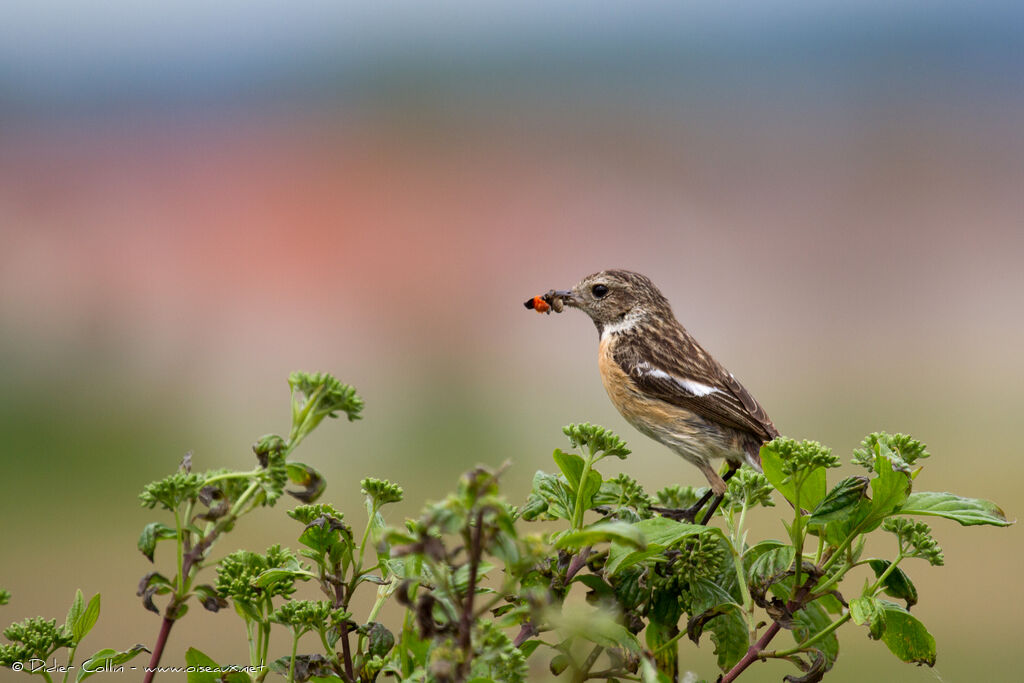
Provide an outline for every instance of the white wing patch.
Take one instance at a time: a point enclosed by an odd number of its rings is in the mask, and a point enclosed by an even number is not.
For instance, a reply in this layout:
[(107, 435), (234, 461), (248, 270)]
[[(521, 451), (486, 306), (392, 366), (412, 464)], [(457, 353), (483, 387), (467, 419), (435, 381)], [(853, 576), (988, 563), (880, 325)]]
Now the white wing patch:
[(634, 371), (639, 375), (646, 375), (657, 378), (671, 381), (688, 393), (696, 397), (701, 397), (716, 393), (722, 393), (720, 389), (706, 385), (690, 379), (678, 377), (657, 368), (653, 368), (648, 362), (641, 362), (636, 365)]

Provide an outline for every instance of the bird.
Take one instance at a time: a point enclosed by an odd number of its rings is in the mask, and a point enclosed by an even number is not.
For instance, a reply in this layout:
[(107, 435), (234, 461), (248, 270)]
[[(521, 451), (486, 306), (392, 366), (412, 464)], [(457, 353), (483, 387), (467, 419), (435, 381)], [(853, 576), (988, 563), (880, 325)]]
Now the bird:
[[(711, 489), (693, 506), (684, 510), (657, 509), (665, 516), (692, 521), (711, 497), (715, 497), (702, 522), (707, 525), (725, 494), (728, 480), (744, 462), (761, 472), (760, 447), (780, 434), (762, 406), (728, 370), (703, 348), (674, 315), (668, 300), (647, 276), (631, 271), (612, 268), (586, 276), (570, 290), (553, 290), (524, 304), (529, 308), (562, 311), (563, 305), (587, 313), (599, 333), (598, 363), (603, 383), (611, 402), (635, 429), (664, 445), (697, 467), (705, 476)], [(728, 470), (723, 477), (712, 463), (722, 458), (728, 463)]]

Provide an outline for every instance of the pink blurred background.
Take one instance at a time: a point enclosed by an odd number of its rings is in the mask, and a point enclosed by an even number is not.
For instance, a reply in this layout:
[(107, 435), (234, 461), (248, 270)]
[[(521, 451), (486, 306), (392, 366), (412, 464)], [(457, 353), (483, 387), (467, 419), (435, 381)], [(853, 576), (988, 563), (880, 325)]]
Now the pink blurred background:
[[(1011, 3), (820, 3), (774, 0), (756, 6), (630, 4), (630, 9), (528, 2), (504, 9), (455, 1), (431, 7), (401, 2), (393, 11), (311, 2), (297, 10), (263, 0), (210, 6), (192, 1), (156, 8), (117, 3), (85, 9), (68, 1), (0, 10), (0, 404), (3, 534), (0, 582), (15, 597), (0, 613), (5, 623), (33, 614), (61, 617), (76, 587), (103, 594), (103, 615), (89, 645), (120, 647), (153, 640), (159, 623), (134, 598), (135, 582), (150, 566), (133, 548), (138, 530), (159, 515), (138, 508), (137, 493), (193, 449), (196, 467), (249, 466), (255, 437), (288, 428), (287, 373), (294, 369), (327, 370), (358, 387), (368, 404), (363, 422), (325, 424), (302, 454), (329, 478), (328, 499), (359, 521), (358, 480), (373, 473), (402, 483), (409, 499), (390, 521), (443, 494), (466, 468), (512, 460), (504, 485), (511, 501), (522, 500), (536, 468), (548, 468), (564, 423), (587, 420), (610, 426), (628, 439), (636, 454), (622, 466), (654, 490), (670, 480), (699, 484), (696, 472), (629, 428), (608, 403), (596, 372), (596, 334), (583, 315), (539, 317), (522, 309), (524, 299), (609, 266), (640, 270), (658, 282), (684, 324), (758, 396), (784, 434), (826, 442), (844, 457), (873, 430), (906, 431), (927, 442), (933, 454), (917, 486), (998, 500), (1016, 518), (1024, 321), (1024, 95), (1020, 49), (1024, 12)], [(936, 520), (947, 567), (908, 566), (923, 596), (916, 612), (939, 640), (937, 670), (906, 667), (850, 626), (832, 681), (879, 680), (1015, 680), (1006, 650), (1018, 641), (1013, 625), (1024, 591), (1012, 579), (1024, 557), (1016, 530), (966, 529)], [(166, 662), (198, 642), (225, 661), (245, 661), (245, 636), (233, 616), (194, 613), (172, 638)], [(278, 508), (249, 517), (221, 551), (295, 542), (293, 526)], [(683, 664), (712, 677), (711, 646), (706, 643)], [(766, 664), (744, 676), (776, 681), (787, 671)], [(776, 515), (766, 515), (760, 533), (783, 534)]]

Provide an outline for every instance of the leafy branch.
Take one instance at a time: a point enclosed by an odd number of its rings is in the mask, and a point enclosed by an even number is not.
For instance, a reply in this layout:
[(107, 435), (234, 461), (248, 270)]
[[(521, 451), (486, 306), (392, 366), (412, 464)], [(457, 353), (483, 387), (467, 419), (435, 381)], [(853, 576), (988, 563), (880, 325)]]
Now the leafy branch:
[[(994, 503), (940, 492), (914, 491), (927, 450), (919, 441), (902, 434), (871, 433), (853, 453), (852, 464), (865, 470), (829, 485), (829, 473), (841, 462), (822, 444), (779, 437), (761, 448), (762, 472), (742, 468), (729, 480), (726, 495), (710, 525), (689, 524), (659, 515), (660, 510), (689, 507), (708, 491), (673, 485), (651, 494), (627, 474), (604, 477), (599, 468), (606, 457), (628, 458), (627, 444), (605, 428), (584, 423), (565, 427), (570, 449), (553, 451), (554, 472), (537, 471), (525, 502), (515, 507), (500, 492), (503, 468), (476, 467), (461, 478), (453, 492), (403, 523), (389, 526), (383, 515), (406, 495), (399, 485), (371, 477), (359, 482), (366, 516), (356, 525), (322, 497), (327, 484), (317, 470), (292, 458), (296, 447), (327, 417), (359, 418), (363, 406), (354, 389), (325, 374), (294, 373), (290, 378), (292, 423), (287, 438), (271, 434), (257, 439), (253, 469), (193, 472), (191, 454), (166, 478), (147, 485), (140, 496), (143, 506), (169, 513), (144, 527), (137, 547), (152, 562), (161, 547), (169, 549), (166, 570), (149, 572), (138, 585), (144, 607), (162, 616), (145, 680), (152, 680), (171, 631), (195, 601), (208, 610), (239, 616), (238, 640), (248, 645), (248, 666), (221, 667), (195, 646), (185, 653), (190, 683), (263, 681), (271, 674), (293, 681), (372, 683), (382, 678), (427, 683), (527, 681), (529, 660), (544, 659), (552, 675), (571, 681), (610, 680), (667, 683), (679, 680), (681, 646), (711, 638), (722, 683), (738, 680), (757, 661), (781, 661), (797, 670), (784, 680), (805, 683), (823, 680), (838, 659), (840, 630), (851, 621), (905, 662), (934, 665), (936, 641), (911, 611), (921, 598), (907, 568), (945, 563), (943, 550), (922, 517), (948, 518), (966, 526), (1011, 524)], [(63, 625), (37, 616), (7, 627), (0, 650), (0, 665), (52, 678), (49, 672), (24, 669), (24, 662), (65, 657), (63, 683), (122, 665), (147, 648), (101, 649), (79, 665), (73, 665), (80, 643), (99, 617), (100, 596), (87, 601), (79, 590)], [(300, 503), (286, 512), (298, 525), (296, 551), (275, 544), (259, 552), (240, 548), (212, 561), (211, 549), (250, 512), (277, 504), (286, 492)], [(780, 539), (751, 539), (749, 524), (757, 516), (772, 513), (779, 495), (787, 502)], [(869, 538), (885, 537), (890, 552), (877, 557), (865, 554)], [(358, 616), (361, 599), (371, 588), (377, 592), (369, 611)], [(384, 623), (388, 604), (399, 608), (393, 624)], [(200, 582), (203, 571), (214, 566), (217, 576), (209, 583)]]

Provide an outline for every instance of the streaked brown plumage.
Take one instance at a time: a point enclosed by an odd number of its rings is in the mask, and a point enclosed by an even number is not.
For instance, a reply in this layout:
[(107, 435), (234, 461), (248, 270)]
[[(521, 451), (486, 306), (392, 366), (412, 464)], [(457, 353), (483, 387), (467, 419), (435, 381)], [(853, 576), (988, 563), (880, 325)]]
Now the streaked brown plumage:
[(590, 315), (600, 335), (599, 366), (606, 391), (619, 412), (638, 430), (667, 446), (702, 470), (716, 496), (725, 492), (726, 484), (711, 462), (723, 458), (735, 468), (745, 461), (760, 470), (759, 448), (779, 433), (755, 398), (683, 328), (674, 316), (668, 301), (647, 277), (627, 270), (606, 270), (585, 278), (570, 291), (551, 290), (545, 298), (557, 299)]

